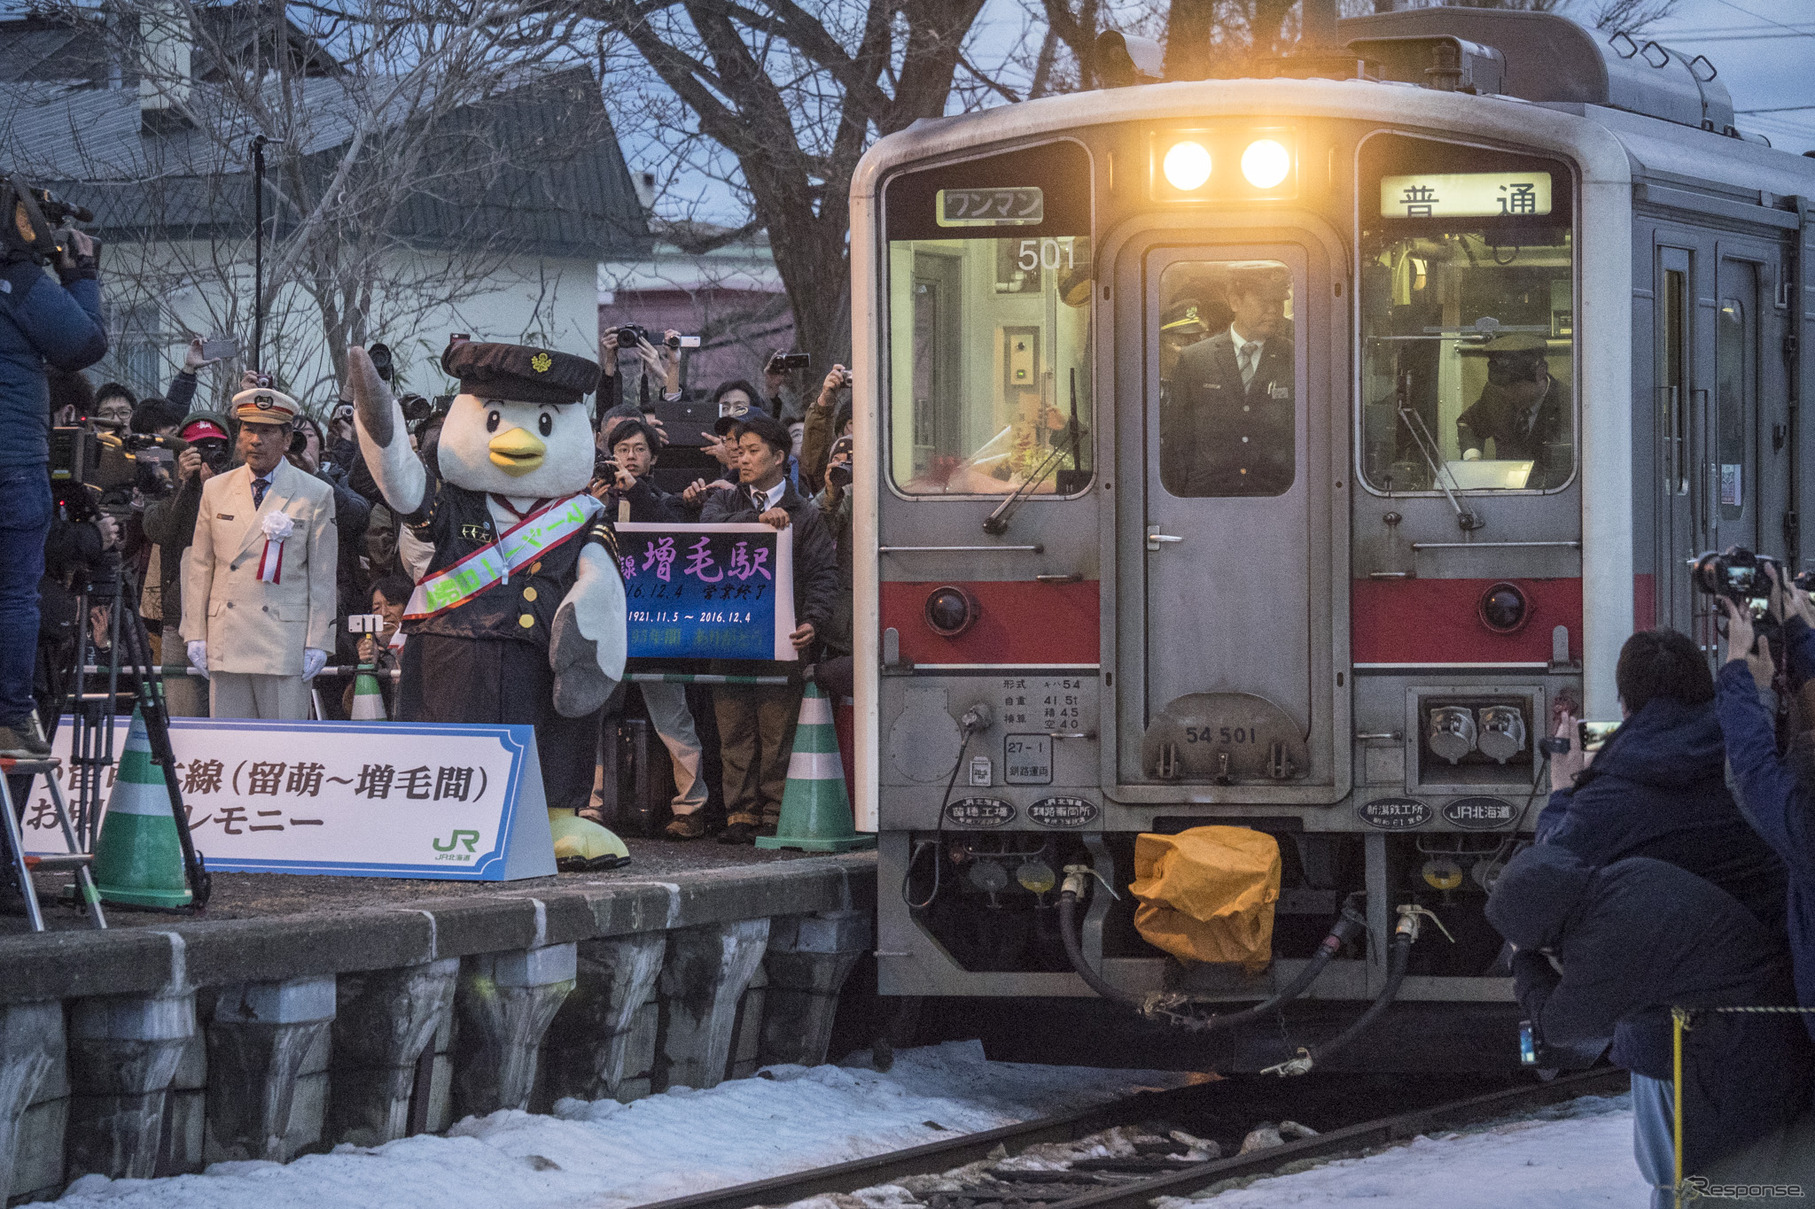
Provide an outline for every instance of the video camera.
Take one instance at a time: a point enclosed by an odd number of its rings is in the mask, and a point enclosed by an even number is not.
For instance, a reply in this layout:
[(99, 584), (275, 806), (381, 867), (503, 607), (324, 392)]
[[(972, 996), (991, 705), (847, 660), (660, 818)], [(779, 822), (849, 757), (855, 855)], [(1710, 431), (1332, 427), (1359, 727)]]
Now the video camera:
[(189, 445), (178, 438), (138, 433), (99, 433), (75, 426), (52, 428), (50, 436), (50, 473), (53, 489), (66, 494), (68, 488), (85, 487), (103, 493), (144, 486), (145, 473), (151, 466), (171, 463)]
[[(615, 329), (619, 348), (623, 350), (633, 350), (641, 340), (652, 339), (649, 331), (638, 324), (624, 324)], [(670, 349), (699, 349), (702, 339), (698, 336), (689, 336), (675, 335), (664, 340)]]
[[(66, 251), (66, 233), (70, 222), (92, 222), (94, 215), (85, 208), (63, 200), (50, 191), (30, 185), (17, 173), (9, 173), (0, 192), (0, 208), (9, 213), (11, 221), (0, 227), (0, 241), (8, 252), (46, 262)], [(99, 255), (100, 243), (97, 239), (94, 254)]]

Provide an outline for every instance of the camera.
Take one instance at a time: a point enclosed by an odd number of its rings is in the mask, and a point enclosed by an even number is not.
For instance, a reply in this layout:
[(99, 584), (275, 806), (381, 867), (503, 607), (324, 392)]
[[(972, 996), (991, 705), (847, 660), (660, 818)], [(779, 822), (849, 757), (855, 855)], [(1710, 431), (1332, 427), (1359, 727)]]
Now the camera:
[(416, 394), (409, 394), (401, 397), (398, 402), (406, 422), (415, 423), (427, 420), (435, 409), (432, 403), (427, 397)]
[(683, 336), (678, 334), (667, 338), (666, 343), (670, 349), (698, 349), (701, 345), (701, 338), (697, 336)]
[(1765, 616), (1773, 586), (1764, 568), (1773, 568), (1778, 582), (1787, 582), (1780, 561), (1767, 555), (1761, 555), (1743, 547), (1735, 546), (1724, 551), (1705, 553), (1693, 560), (1691, 577), (1697, 588), (1708, 595), (1726, 598), (1737, 606), (1747, 608), (1756, 619)]
[(635, 324), (624, 324), (615, 329), (619, 349), (626, 350), (634, 350), (641, 341), (647, 338), (648, 333), (642, 326)]
[[(93, 214), (89, 210), (59, 198), (49, 190), (32, 186), (16, 173), (7, 175), (1, 207), (10, 212), (11, 222), (0, 225), (0, 230), (8, 250), (46, 262), (66, 249), (64, 223), (93, 221)], [(99, 255), (100, 243), (95, 241), (95, 255)]]
[(367, 349), (367, 355), (382, 380), (388, 384), (393, 381), (395, 372), (393, 354), (386, 344), (380, 342), (371, 344)]
[[(854, 442), (852, 437), (846, 435), (838, 437), (831, 447), (828, 459), (827, 478), (830, 483), (846, 490), (852, 485), (853, 473), (850, 459), (854, 450)], [(846, 460), (842, 462), (836, 460), (842, 454), (846, 456)]]
[(771, 359), (766, 368), (764, 373), (775, 374), (808, 370), (811, 366), (811, 356), (807, 353), (776, 353)]

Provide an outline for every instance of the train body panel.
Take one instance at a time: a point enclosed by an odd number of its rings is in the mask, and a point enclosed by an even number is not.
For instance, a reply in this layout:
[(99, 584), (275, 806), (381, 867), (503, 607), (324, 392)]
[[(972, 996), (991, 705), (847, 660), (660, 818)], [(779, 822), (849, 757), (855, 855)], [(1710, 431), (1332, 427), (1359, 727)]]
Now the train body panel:
[[(857, 464), (855, 532), (875, 549), (856, 566), (858, 819), (881, 832), (880, 980), (885, 994), (1089, 995), (1056, 941), (1048, 908), (1061, 868), (1088, 864), (1124, 898), (1096, 893), (1082, 927), (1082, 952), (1117, 986), (1255, 1000), (1292, 978), (1347, 893), (1366, 891), (1369, 943), (1329, 965), (1309, 999), (1367, 999), (1385, 982), (1385, 942), (1399, 903), (1427, 904), (1457, 935), (1422, 945), (1400, 999), (1505, 1003), (1509, 982), (1490, 975), (1499, 944), (1479, 912), (1494, 873), (1531, 829), (1548, 789), (1537, 743), (1561, 700), (1591, 719), (1619, 717), (1611, 673), (1634, 626), (1674, 625), (1712, 646), (1712, 625), (1681, 569), (1694, 551), (1737, 543), (1798, 559), (1810, 437), (1793, 410), (1807, 376), (1809, 198), (1815, 163), (1719, 134), (1572, 99), (1547, 103), (1366, 80), (1276, 79), (1157, 84), (1032, 102), (918, 125), (873, 147), (852, 186)], [(1176, 962), (1139, 938), (1125, 897), (1135, 835), (1213, 823), (1253, 826), (1279, 837), (1285, 868), (1270, 970), (1258, 975)], [(1240, 323), (1275, 325), (1244, 352)]]

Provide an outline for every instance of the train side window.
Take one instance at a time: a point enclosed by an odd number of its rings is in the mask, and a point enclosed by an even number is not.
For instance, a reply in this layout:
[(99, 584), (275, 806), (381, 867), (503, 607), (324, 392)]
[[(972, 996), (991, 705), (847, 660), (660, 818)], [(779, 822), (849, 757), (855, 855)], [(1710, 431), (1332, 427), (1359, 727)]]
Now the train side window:
[(897, 491), (917, 496), (1027, 494), (1058, 498), (1085, 492), (1092, 480), (1093, 419), (1091, 337), (1094, 297), (1091, 228), (1091, 162), (1084, 147), (1069, 139), (903, 174), (884, 187), (884, 227), (888, 243), (886, 433), (890, 477)]
[(1555, 490), (1571, 481), (1575, 467), (1573, 243), (1571, 173), (1560, 162), (1386, 135), (1363, 143), (1363, 198), (1372, 215), (1363, 222), (1360, 259), (1360, 461), (1366, 483), (1380, 491)]
[[(1746, 481), (1747, 452), (1749, 447), (1748, 420), (1756, 410), (1756, 368), (1752, 351), (1755, 346), (1754, 319), (1743, 297), (1722, 297), (1717, 328), (1717, 372), (1718, 408), (1715, 420), (1715, 481), (1711, 484), (1717, 491), (1720, 521), (1742, 521), (1746, 514), (1747, 493), (1754, 487)], [(1752, 266), (1735, 264), (1729, 271), (1749, 275), (1755, 272)]]
[(1160, 282), (1160, 469), (1163, 488), (1176, 497), (1279, 496), (1290, 490), (1296, 476), (1297, 391), (1295, 386), (1296, 344), (1291, 273), (1280, 261), (1176, 262), (1165, 269)]

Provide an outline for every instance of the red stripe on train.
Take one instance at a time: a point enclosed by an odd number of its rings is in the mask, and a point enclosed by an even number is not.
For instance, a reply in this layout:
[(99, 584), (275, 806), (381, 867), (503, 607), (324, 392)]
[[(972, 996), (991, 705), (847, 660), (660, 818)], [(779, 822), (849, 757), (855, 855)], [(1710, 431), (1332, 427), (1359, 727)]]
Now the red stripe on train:
[[(1351, 596), (1351, 657), (1354, 663), (1532, 663), (1550, 660), (1553, 627), (1568, 626), (1571, 658), (1581, 657), (1583, 598), (1580, 578), (1549, 579), (1422, 579), (1353, 581)], [(1483, 593), (1498, 582), (1513, 582), (1523, 591), (1531, 608), (1526, 624), (1513, 634), (1495, 633), (1480, 620), (1476, 610)]]
[[(1097, 664), (1100, 660), (1100, 582), (1044, 583), (1029, 581), (951, 581), (883, 582), (879, 585), (881, 627), (899, 631), (901, 657), (914, 663), (944, 663)], [(967, 630), (953, 639), (937, 635), (923, 618), (926, 599), (933, 590), (948, 583), (964, 588), (980, 605), (979, 619)]]

